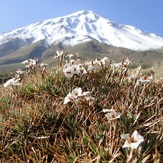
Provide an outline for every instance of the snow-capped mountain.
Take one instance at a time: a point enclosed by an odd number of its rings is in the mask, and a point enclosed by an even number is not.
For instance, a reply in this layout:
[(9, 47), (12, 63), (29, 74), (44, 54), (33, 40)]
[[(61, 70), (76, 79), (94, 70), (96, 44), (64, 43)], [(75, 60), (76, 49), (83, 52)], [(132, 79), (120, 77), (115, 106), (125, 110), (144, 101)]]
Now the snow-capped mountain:
[(46, 43), (46, 46), (49, 46), (55, 43), (61, 43), (64, 45), (69, 45), (71, 46), (85, 42), (93, 39), (105, 44), (126, 48), (134, 50), (141, 50), (158, 49), (163, 47), (163, 38), (151, 33), (144, 32), (138, 29), (133, 26), (125, 25), (118, 24), (102, 17), (96, 14), (91, 11), (79, 11), (72, 14), (62, 17), (51, 19), (46, 20), (17, 29), (7, 33), (0, 34), (0, 45), (8, 42), (14, 39), (17, 39), (22, 42), (20, 46), (24, 46), (32, 44), (42, 40)]

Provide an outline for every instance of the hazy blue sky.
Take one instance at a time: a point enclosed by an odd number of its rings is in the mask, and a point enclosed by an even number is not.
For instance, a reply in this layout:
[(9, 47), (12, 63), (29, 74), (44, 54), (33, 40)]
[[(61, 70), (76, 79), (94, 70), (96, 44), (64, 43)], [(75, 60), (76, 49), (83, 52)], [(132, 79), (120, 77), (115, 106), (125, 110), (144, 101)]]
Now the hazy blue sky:
[(79, 10), (92, 10), (97, 14), (110, 20), (121, 24), (132, 25), (142, 30), (154, 33), (163, 37), (163, 0), (0, 0), (0, 33), (5, 32), (33, 23), (41, 21), (47, 19), (65, 15), (70, 14)]

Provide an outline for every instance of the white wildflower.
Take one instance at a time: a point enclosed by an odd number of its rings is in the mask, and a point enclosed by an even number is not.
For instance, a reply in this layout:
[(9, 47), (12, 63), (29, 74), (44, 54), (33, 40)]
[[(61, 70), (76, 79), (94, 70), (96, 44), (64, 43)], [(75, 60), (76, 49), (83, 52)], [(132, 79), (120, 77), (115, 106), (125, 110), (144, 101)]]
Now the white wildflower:
[(100, 66), (105, 66), (108, 60), (108, 57), (106, 57), (102, 58), (101, 60), (99, 59), (95, 59), (93, 62), (92, 60), (92, 65), (95, 66), (102, 67)]
[(136, 129), (131, 136), (128, 134), (121, 134), (121, 138), (122, 138), (126, 140), (123, 146), (121, 147), (125, 148), (128, 148), (137, 149), (139, 146), (144, 140), (143, 136), (140, 135)]
[(45, 72), (46, 67), (47, 69), (48, 64), (42, 63), (39, 65), (43, 72), (44, 70)]
[(23, 84), (19, 82), (21, 80), (18, 78), (11, 78), (13, 79), (8, 79), (10, 80), (6, 81), (6, 83), (4, 83), (4, 87), (13, 86), (19, 86)]
[(92, 71), (98, 69), (98, 67), (94, 65), (90, 64), (89, 63), (87, 70), (88, 71)]
[(129, 65), (132, 61), (127, 58), (127, 59), (123, 61), (123, 66), (129, 66)]
[(87, 62), (86, 65), (88, 66), (87, 70), (90, 71), (92, 71), (100, 68), (101, 64), (101, 61), (98, 59), (93, 60), (95, 61)]
[(19, 69), (19, 70), (16, 71), (15, 78), (22, 78), (25, 73), (25, 72)]
[(108, 57), (105, 57), (103, 58), (99, 61), (103, 64), (101, 65), (106, 65), (107, 61), (109, 61)]
[(47, 67), (48, 65), (49, 64), (41, 63), (40, 66), (43, 67)]
[(26, 60), (20, 63), (23, 64), (28, 64), (29, 63), (29, 59)]
[(75, 74), (79, 74), (78, 75), (82, 74), (86, 74), (87, 73), (85, 69), (85, 68), (80, 65), (75, 65), (69, 66), (67, 63), (65, 67), (64, 65), (63, 72), (66, 77), (71, 77)]
[(64, 104), (67, 104), (69, 102), (75, 101), (74, 100), (78, 97), (73, 94), (69, 92), (67, 96), (66, 96), (64, 100)]
[(36, 66), (38, 62), (38, 59), (36, 58), (32, 59), (28, 59), (20, 63), (22, 64), (26, 64), (25, 68), (26, 67), (29, 68), (33, 67), (37, 67)]
[(81, 88), (79, 87), (76, 88), (72, 90), (72, 94), (77, 97), (84, 96), (85, 96), (89, 94), (91, 93), (89, 91), (83, 92)]
[(72, 94), (77, 97), (80, 96), (84, 95), (83, 94), (83, 92), (81, 88), (79, 87), (76, 88), (72, 90)]
[(78, 97), (86, 96), (87, 95), (91, 93), (87, 91), (85, 92), (84, 93), (80, 87), (76, 87), (78, 88), (73, 89), (71, 93), (70, 91), (67, 96), (66, 96), (64, 100), (64, 104), (67, 104), (69, 102), (77, 101)]
[(102, 112), (107, 113), (105, 115), (108, 121), (114, 120), (120, 118), (121, 114), (118, 112), (117, 112), (113, 109), (103, 109)]
[(16, 73), (22, 75), (20, 74), (24, 74), (24, 71), (23, 71), (19, 69), (16, 71)]
[(78, 98), (80, 95), (81, 97), (83, 92), (82, 89), (80, 87), (78, 88), (76, 88), (71, 91), (73, 92), (69, 92), (67, 96), (65, 97), (64, 104), (65, 104), (71, 101), (71, 102)]
[(67, 56), (69, 59), (69, 61), (73, 60), (71, 58), (75, 55), (71, 54), (67, 54)]
[(74, 71), (72, 67), (66, 67), (68, 68), (64, 68), (63, 71), (64, 75), (69, 78), (73, 76), (74, 75)]
[(57, 50), (56, 53), (55, 57), (53, 59), (60, 57), (63, 55), (63, 51), (61, 51), (61, 52)]

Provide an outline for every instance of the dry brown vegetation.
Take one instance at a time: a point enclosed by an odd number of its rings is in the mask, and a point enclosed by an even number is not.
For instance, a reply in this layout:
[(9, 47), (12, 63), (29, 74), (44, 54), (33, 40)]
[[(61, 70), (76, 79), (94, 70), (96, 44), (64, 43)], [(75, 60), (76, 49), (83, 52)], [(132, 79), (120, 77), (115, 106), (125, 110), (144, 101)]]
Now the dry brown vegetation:
[[(146, 76), (142, 76), (141, 71), (133, 73), (130, 69), (129, 65), (124, 65), (124, 60), (122, 60), (122, 66), (114, 71), (110, 63), (98, 65), (98, 68), (88, 71), (84, 74), (75, 74), (69, 78), (64, 75), (62, 71), (57, 68), (52, 68), (43, 72), (37, 67), (24, 75), (21, 79), (22, 86), (13, 86), (2, 90), (0, 97), (0, 158), (1, 162), (48, 163), (58, 162), (63, 163), (79, 163), (86, 162), (90, 163), (115, 162), (115, 163), (136, 162), (150, 163), (163, 161), (163, 79), (153, 79), (149, 82), (144, 83), (138, 82), (141, 78), (145, 80), (149, 78)], [(84, 99), (80, 99), (78, 102), (72, 101), (64, 105), (64, 100), (68, 93), (79, 86), (84, 91), (89, 91), (94, 99), (92, 103)], [(122, 148), (125, 140), (121, 138), (122, 134), (132, 134), (136, 130), (143, 136), (144, 140), (137, 149), (126, 148)], [(113, 109), (121, 115), (119, 118), (108, 119), (102, 109)], [(148, 74), (154, 77), (154, 73), (151, 69)], [(131, 74), (138, 74), (132, 78)], [(84, 68), (87, 70), (87, 66)]]

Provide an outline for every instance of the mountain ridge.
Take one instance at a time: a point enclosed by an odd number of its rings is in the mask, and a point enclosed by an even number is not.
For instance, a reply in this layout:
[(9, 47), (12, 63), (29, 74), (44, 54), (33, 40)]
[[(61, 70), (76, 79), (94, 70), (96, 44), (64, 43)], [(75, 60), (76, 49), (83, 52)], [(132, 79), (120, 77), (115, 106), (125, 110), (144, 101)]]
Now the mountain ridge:
[(61, 43), (65, 46), (73, 46), (94, 39), (101, 43), (105, 43), (109, 45), (114, 45), (112, 46), (127, 48), (133, 50), (142, 50), (159, 49), (163, 47), (163, 38), (152, 33), (144, 32), (134, 26), (126, 25), (119, 24), (102, 17), (96, 14), (92, 11), (81, 10), (71, 14), (61, 17), (53, 18), (34, 23), (11, 31), (6, 33), (0, 34), (0, 45), (9, 41), (13, 39), (20, 39), (22, 43), (22, 47), (27, 46), (38, 41), (43, 40), (45, 41), (46, 46), (50, 46), (55, 43)]
[[(133, 26), (127, 25), (122, 25), (101, 17), (91, 11), (85, 11), (83, 10), (63, 17), (53, 18), (32, 24), (17, 29), (0, 35), (0, 72), (9, 71), (13, 71), (22, 68), (20, 62), (30, 58), (37, 57), (39, 60), (39, 62), (43, 62), (51, 65), (55, 62), (52, 58), (54, 57), (56, 50), (61, 50), (74, 54), (79, 53), (82, 60), (88, 60), (96, 58), (101, 58), (105, 56), (109, 58), (118, 62), (124, 57), (131, 59), (135, 59), (137, 65), (142, 65), (142, 67), (148, 68), (154, 66), (159, 72), (162, 76), (163, 64), (163, 50), (162, 46), (163, 42), (163, 38), (151, 33), (144, 32), (137, 28)], [(144, 47), (141, 50), (141, 46), (143, 46), (148, 47), (144, 49)], [(137, 39), (140, 34), (142, 36), (138, 39)], [(147, 39), (147, 43), (143, 43)], [(136, 40), (136, 44), (131, 44), (135, 42)], [(143, 41), (144, 36), (146, 38)], [(119, 43), (118, 45), (113, 43)], [(154, 47), (153, 49), (150, 47)]]

